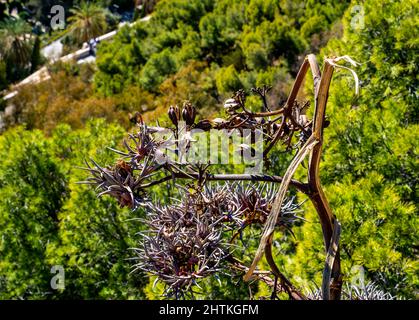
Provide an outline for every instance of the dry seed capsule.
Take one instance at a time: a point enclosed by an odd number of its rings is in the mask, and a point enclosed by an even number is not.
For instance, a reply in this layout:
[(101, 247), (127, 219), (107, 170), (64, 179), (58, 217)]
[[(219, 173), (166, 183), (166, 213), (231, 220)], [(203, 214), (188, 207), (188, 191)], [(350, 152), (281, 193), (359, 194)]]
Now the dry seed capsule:
[(191, 106), (193, 105), (189, 103), (185, 103), (182, 113), (182, 117), (188, 126), (190, 126), (194, 124), (196, 115), (196, 110), (194, 106)]
[(168, 115), (173, 124), (177, 127), (180, 119), (179, 113), (179, 109), (176, 105), (175, 107), (171, 106), (170, 107), (168, 111)]

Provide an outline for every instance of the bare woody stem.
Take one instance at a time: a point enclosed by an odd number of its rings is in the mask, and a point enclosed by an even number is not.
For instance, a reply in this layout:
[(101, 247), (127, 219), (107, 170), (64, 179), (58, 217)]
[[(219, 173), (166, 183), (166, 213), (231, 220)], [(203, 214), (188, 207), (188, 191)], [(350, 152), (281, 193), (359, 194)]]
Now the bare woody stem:
[[(326, 252), (329, 251), (334, 232), (335, 218), (324, 193), (320, 183), (319, 168), (321, 157), (323, 138), (323, 131), (326, 107), (331, 79), (333, 74), (334, 68), (326, 58), (323, 73), (320, 77), (320, 72), (314, 56), (309, 56), (309, 59), (314, 80), (315, 104), (313, 127), (313, 134), (319, 143), (314, 147), (310, 157), (308, 171), (308, 182), (311, 193), (309, 196), (318, 213), (322, 228)], [(333, 300), (340, 299), (342, 283), (342, 277), (340, 273), (340, 256), (339, 249), (337, 247), (332, 270), (332, 284), (330, 290), (329, 283), (330, 277), (327, 283), (322, 283), (323, 291), (323, 298), (329, 298)], [(328, 279), (326, 276), (322, 279)]]
[(252, 112), (248, 114), (252, 117), (269, 117), (271, 116), (283, 114), (284, 110), (284, 108), (282, 108), (280, 109), (267, 112)]

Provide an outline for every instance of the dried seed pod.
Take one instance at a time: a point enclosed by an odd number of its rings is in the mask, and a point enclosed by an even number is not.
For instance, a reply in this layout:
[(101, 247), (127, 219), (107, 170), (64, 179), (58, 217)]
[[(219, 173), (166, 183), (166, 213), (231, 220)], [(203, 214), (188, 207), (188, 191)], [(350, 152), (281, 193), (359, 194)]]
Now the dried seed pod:
[(170, 106), (169, 110), (168, 111), (168, 115), (173, 124), (177, 127), (180, 119), (180, 111), (177, 105), (175, 106)]
[(194, 124), (196, 116), (196, 108), (189, 102), (185, 102), (182, 112), (182, 117), (183, 119), (186, 123), (186, 125), (190, 126)]

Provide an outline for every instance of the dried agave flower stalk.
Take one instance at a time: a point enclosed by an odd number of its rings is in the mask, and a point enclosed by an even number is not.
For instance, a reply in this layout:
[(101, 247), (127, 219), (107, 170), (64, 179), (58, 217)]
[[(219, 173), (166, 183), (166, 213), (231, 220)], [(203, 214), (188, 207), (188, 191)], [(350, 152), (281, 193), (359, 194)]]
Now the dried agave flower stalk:
[[(287, 198), (289, 188), (293, 187), (308, 196), (317, 211), (323, 232), (326, 256), (321, 293), (323, 299), (340, 299), (342, 284), (339, 248), (340, 225), (330, 207), (320, 184), (319, 173), (324, 128), (328, 125), (325, 112), (329, 88), (334, 68), (341, 59), (354, 65), (352, 59), (345, 57), (325, 60), (322, 74), (314, 55), (308, 55), (300, 68), (286, 103), (276, 111), (268, 106), (266, 96), (270, 87), (255, 88), (251, 91), (261, 98), (261, 112), (252, 111), (246, 105), (246, 93), (241, 89), (225, 102), (226, 117), (212, 120), (205, 119), (198, 121), (196, 108), (188, 101), (183, 104), (182, 110), (176, 106), (169, 107), (168, 116), (173, 125), (173, 128), (148, 127), (138, 113), (132, 119), (139, 127), (139, 131), (124, 141), (124, 151), (111, 149), (122, 157), (112, 166), (102, 167), (92, 160), (87, 166), (90, 176), (84, 183), (95, 185), (99, 195), (111, 195), (122, 205), (134, 209), (143, 204), (148, 214), (143, 221), (148, 229), (143, 234), (143, 243), (136, 251), (139, 259), (135, 269), (141, 269), (155, 275), (167, 285), (166, 294), (178, 297), (187, 293), (198, 280), (225, 270), (227, 263), (246, 273), (243, 280), (260, 279), (273, 287), (273, 298), (277, 290), (286, 291), (291, 299), (306, 299), (279, 270), (272, 255), (272, 243), (274, 232), (281, 229), (289, 230), (299, 218), (301, 204), (294, 202), (295, 198)], [(275, 146), (284, 145), (285, 153), (298, 149), (283, 177), (260, 174), (215, 174), (210, 172), (210, 163), (203, 162), (191, 163), (183, 155), (188, 153), (196, 142), (191, 132), (195, 129), (228, 131), (227, 140), (236, 135), (254, 137), (260, 133), (263, 138), (263, 160), (269, 164), (269, 153)], [(252, 264), (248, 267), (234, 259), (230, 242), (246, 228), (260, 226), (262, 236)], [(180, 192), (181, 201), (167, 205), (153, 204), (147, 195), (146, 189), (171, 180), (193, 180), (195, 184)], [(311, 103), (297, 101), (297, 96), (308, 70), (312, 71), (314, 87), (314, 105), (313, 118), (309, 119), (306, 112)], [(293, 179), (294, 174), (307, 156), (309, 160), (307, 171), (308, 182), (303, 182)], [(264, 254), (267, 259), (273, 279), (257, 270), (257, 264)], [(210, 185), (209, 181), (251, 181), (247, 184), (229, 183)], [(251, 140), (249, 145), (239, 144), (241, 150), (255, 151), (251, 145), (257, 144)], [(224, 235), (226, 230), (234, 231), (233, 239), (227, 242)], [(171, 159), (171, 153), (180, 157)], [(257, 186), (256, 182), (269, 182)], [(279, 184), (278, 189), (272, 184)]]

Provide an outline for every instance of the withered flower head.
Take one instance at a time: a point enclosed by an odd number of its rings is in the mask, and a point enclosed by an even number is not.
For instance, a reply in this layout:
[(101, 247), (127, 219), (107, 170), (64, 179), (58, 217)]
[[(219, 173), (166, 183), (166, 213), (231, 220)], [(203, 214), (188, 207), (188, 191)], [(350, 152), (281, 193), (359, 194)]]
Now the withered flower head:
[(176, 204), (165, 206), (156, 205), (149, 203), (147, 207), (147, 216), (144, 221), (148, 228), (143, 234), (143, 242), (140, 248), (135, 249), (138, 255), (139, 262), (134, 267), (158, 276), (158, 278), (166, 284), (166, 294), (177, 298), (185, 294), (194, 284), (198, 285), (199, 280), (221, 271), (225, 258), (228, 253), (227, 244), (222, 242), (222, 232), (223, 226), (217, 210), (214, 211), (213, 200), (207, 198), (198, 192), (193, 194), (184, 191), (183, 200)]
[(153, 162), (156, 157), (160, 157), (160, 153), (158, 154), (159, 149), (163, 144), (168, 142), (161, 139), (159, 140), (155, 139), (152, 134), (166, 129), (159, 127), (147, 127), (144, 123), (136, 134), (129, 134), (127, 139), (123, 141), (123, 144), (126, 150), (127, 151), (120, 151), (109, 147), (109, 149), (120, 155), (125, 159), (127, 159), (133, 170), (141, 169), (143, 168), (142, 163), (145, 161)]
[[(253, 224), (264, 224), (271, 211), (277, 192), (277, 188), (271, 183), (254, 185), (247, 183), (234, 183), (232, 184), (226, 184), (227, 192), (228, 205), (231, 211), (235, 211), (237, 210), (242, 218), (242, 226)], [(302, 203), (295, 203), (295, 197), (285, 200), (281, 208), (281, 212), (278, 218), (277, 225), (289, 229), (298, 220), (303, 218), (298, 216)]]
[(134, 178), (132, 170), (129, 164), (121, 160), (120, 159), (114, 167), (101, 168), (94, 160), (90, 160), (94, 164), (93, 168), (86, 160), (87, 168), (91, 175), (84, 183), (96, 185), (96, 190), (100, 191), (97, 197), (107, 194), (113, 197), (117, 200), (121, 207), (125, 207), (126, 206), (132, 209), (136, 208), (140, 202), (145, 196), (144, 190), (142, 190), (140, 186), (142, 181), (141, 177)]
[(84, 183), (96, 185), (96, 190), (99, 191), (98, 196), (106, 195), (107, 194), (117, 199), (121, 207), (127, 207), (134, 209), (147, 200), (146, 194), (143, 185), (146, 185), (145, 181), (151, 177), (160, 166), (156, 161), (158, 154), (158, 150), (159, 142), (155, 141), (150, 135), (146, 126), (142, 124), (138, 133), (129, 135), (129, 139), (124, 141), (125, 151), (121, 151), (110, 148), (108, 148), (123, 157), (118, 159), (114, 166), (102, 167), (93, 160), (91, 160), (92, 165), (86, 161), (87, 167), (82, 169), (88, 170), (91, 176), (85, 181), (80, 183)]
[[(353, 283), (346, 283), (342, 288), (342, 300), (394, 300), (399, 299), (388, 292), (383, 291), (375, 282), (369, 282), (360, 285)], [(307, 296), (310, 300), (323, 300), (321, 289), (316, 285), (313, 289), (309, 289)]]

